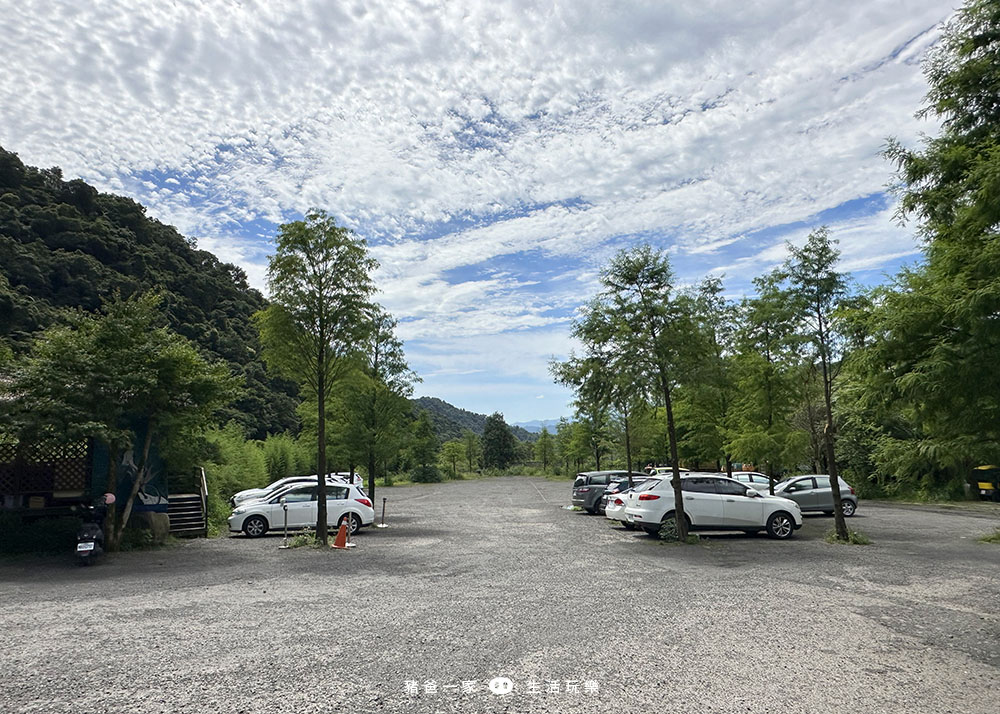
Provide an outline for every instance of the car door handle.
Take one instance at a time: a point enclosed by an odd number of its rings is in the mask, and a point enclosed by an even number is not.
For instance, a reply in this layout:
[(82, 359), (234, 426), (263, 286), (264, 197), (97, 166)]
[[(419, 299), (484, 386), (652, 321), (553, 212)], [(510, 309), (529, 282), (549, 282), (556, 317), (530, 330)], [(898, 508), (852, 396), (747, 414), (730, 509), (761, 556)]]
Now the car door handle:
[(726, 501), (729, 502), (735, 502), (735, 499), (729, 498), (727, 498)]
[(694, 500), (694, 497), (690, 496), (686, 496), (685, 499), (688, 500)]

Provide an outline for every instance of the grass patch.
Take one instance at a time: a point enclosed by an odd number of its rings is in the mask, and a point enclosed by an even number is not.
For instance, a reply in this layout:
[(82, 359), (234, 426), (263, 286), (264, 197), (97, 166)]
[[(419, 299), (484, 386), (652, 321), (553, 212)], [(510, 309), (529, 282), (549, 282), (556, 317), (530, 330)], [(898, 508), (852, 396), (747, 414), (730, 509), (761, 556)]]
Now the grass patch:
[(979, 542), (1000, 544), (1000, 528), (996, 528), (993, 533), (987, 534), (983, 536), (978, 539)]
[(848, 536), (846, 540), (838, 538), (837, 534), (835, 530), (829, 532), (825, 537), (825, 541), (831, 544), (854, 545), (870, 545), (872, 542), (868, 537), (861, 533), (848, 529)]
[(306, 530), (297, 534), (288, 540), (288, 548), (297, 548), (306, 547), (317, 548), (322, 545), (316, 536), (315, 530)]

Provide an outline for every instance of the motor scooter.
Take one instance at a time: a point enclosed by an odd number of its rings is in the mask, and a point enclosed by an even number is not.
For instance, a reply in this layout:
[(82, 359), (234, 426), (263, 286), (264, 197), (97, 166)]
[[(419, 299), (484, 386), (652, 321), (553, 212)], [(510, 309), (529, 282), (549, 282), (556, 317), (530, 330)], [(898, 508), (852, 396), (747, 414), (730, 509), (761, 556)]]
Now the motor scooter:
[(93, 504), (75, 507), (84, 520), (77, 532), (76, 552), (78, 565), (88, 565), (104, 553), (104, 534), (102, 527), (107, 514), (108, 506), (115, 502), (114, 494), (106, 493), (95, 499)]

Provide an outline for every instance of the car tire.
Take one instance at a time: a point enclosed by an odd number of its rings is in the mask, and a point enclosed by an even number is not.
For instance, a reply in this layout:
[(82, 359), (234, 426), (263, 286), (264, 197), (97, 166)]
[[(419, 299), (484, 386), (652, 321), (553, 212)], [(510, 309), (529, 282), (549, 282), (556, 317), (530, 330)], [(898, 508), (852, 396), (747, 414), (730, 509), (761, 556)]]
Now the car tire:
[(842, 512), (845, 517), (851, 517), (855, 514), (856, 510), (856, 505), (853, 501), (844, 499), (846, 500), (842, 500)]
[(261, 516), (255, 515), (249, 517), (244, 521), (243, 528), (244, 533), (249, 537), (254, 538), (263, 536), (268, 531), (268, 522)]
[(768, 518), (766, 528), (769, 537), (775, 539), (789, 539), (794, 532), (795, 528), (795, 523), (791, 515), (783, 511), (777, 511)]
[(358, 533), (362, 526), (361, 518), (355, 513), (345, 514), (338, 520), (338, 529), (341, 524), (345, 522), (349, 515), (351, 519), (349, 526), (349, 532), (352, 536)]

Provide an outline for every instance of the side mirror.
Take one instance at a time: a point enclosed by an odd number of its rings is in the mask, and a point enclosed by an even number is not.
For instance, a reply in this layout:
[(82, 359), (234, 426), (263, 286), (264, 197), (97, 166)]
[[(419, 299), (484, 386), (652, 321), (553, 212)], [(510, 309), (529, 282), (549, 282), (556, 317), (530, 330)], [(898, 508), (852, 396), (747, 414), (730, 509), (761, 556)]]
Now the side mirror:
[(746, 496), (750, 498), (754, 498), (761, 497), (761, 494), (757, 490), (752, 488), (747, 488)]
[(283, 508), (287, 509), (287, 504), (286, 499), (283, 495), (279, 500), (279, 502)]

